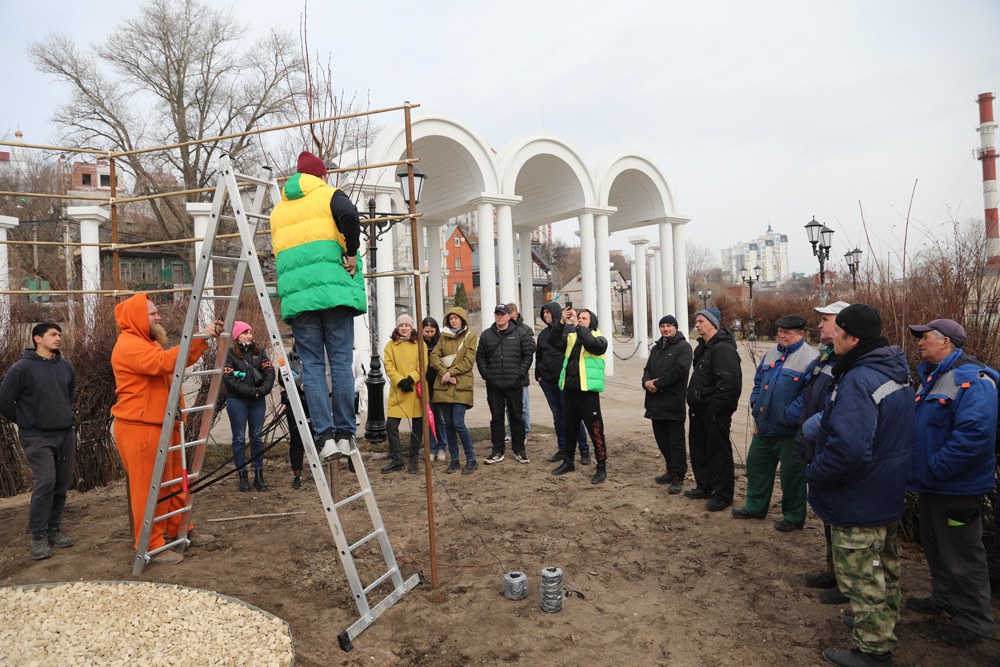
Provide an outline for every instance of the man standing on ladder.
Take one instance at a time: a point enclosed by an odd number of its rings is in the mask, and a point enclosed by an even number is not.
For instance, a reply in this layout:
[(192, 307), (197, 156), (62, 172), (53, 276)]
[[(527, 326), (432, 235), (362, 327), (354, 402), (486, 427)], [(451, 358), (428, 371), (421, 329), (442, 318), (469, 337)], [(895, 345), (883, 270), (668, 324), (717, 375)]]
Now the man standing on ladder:
[[(304, 150), (298, 158), (297, 173), (289, 178), (282, 190), (282, 198), (272, 211), (270, 221), (276, 265), (282, 319), (291, 326), (303, 368), (303, 383), (310, 414), (313, 433), (321, 459), (328, 461), (347, 455), (355, 448), (354, 380), (352, 370), (353, 318), (367, 310), (363, 278), (356, 261), (360, 241), (360, 219), (356, 208), (345, 192), (326, 184), (327, 167), (318, 157)], [(326, 378), (328, 359), (333, 393), (328, 393)]]
[[(146, 294), (136, 294), (116, 306), (115, 319), (121, 330), (113, 350), (111, 359), (116, 385), (117, 404), (110, 410), (115, 419), (114, 432), (115, 442), (127, 472), (132, 516), (137, 550), (141, 535), (148, 494), (150, 489), (173, 375), (180, 346), (163, 350), (167, 337), (155, 305)], [(152, 551), (165, 545), (164, 530), (171, 541), (177, 537), (184, 513), (168, 517), (164, 525), (154, 525), (149, 538), (148, 550)], [(163, 479), (176, 479), (182, 476), (181, 451), (172, 451), (164, 468)], [(167, 549), (152, 557), (152, 563), (175, 564), (184, 560), (181, 553)], [(209, 346), (205, 339), (196, 339), (191, 342), (187, 365), (194, 364)], [(213, 542), (214, 536), (192, 530), (190, 523), (187, 538), (192, 546), (201, 546)], [(167, 500), (171, 512), (187, 506), (188, 492), (181, 492)], [(217, 320), (205, 328), (202, 334), (217, 337), (222, 330), (223, 321)], [(181, 421), (174, 421), (171, 446), (179, 446)], [(161, 495), (171, 494), (170, 490), (162, 490)]]

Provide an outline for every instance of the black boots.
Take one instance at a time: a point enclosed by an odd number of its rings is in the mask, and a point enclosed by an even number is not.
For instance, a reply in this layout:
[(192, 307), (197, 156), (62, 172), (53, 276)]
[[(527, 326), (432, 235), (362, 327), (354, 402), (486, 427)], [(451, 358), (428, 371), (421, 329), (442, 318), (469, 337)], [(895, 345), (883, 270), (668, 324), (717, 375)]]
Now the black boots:
[(552, 474), (557, 476), (562, 475), (575, 470), (574, 460), (572, 454), (567, 453), (559, 466), (552, 471)]
[(239, 491), (244, 492), (250, 492), (250, 485), (248, 477), (248, 472), (244, 471), (239, 471)]
[(591, 481), (592, 484), (600, 484), (606, 480), (606, 461), (598, 461), (596, 465), (596, 471)]
[(253, 484), (254, 488), (260, 491), (266, 491), (268, 487), (264, 480), (263, 475), (262, 469), (255, 469), (254, 474), (254, 480)]

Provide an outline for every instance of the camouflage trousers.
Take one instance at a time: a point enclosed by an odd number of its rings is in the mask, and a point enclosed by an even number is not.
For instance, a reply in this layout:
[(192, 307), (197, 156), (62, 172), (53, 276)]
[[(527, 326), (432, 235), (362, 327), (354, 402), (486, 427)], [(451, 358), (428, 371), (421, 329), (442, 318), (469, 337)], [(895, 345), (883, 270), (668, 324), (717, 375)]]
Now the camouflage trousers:
[(894, 629), (899, 617), (901, 595), (899, 587), (900, 562), (896, 550), (898, 521), (886, 525), (871, 527), (845, 527), (831, 526), (833, 559), (839, 590), (850, 599), (855, 622), (852, 635), (862, 652), (878, 654), (894, 650), (899, 645)]

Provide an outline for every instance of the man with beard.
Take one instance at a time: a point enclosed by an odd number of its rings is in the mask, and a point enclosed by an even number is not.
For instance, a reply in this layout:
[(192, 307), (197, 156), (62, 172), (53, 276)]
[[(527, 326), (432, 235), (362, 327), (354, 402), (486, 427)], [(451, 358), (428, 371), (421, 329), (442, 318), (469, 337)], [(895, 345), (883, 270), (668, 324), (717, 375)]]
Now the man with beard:
[[(118, 402), (110, 410), (115, 419), (114, 432), (116, 445), (128, 475), (133, 523), (137, 550), (153, 473), (173, 374), (179, 351), (179, 346), (164, 350), (167, 339), (155, 304), (146, 294), (136, 294), (115, 307), (115, 319), (121, 331), (112, 353), (112, 365), (115, 377)], [(167, 540), (173, 540), (179, 535), (183, 513), (166, 518), (165, 525), (154, 525), (149, 538), (148, 550), (153, 551), (164, 546)], [(169, 453), (162, 480), (178, 479), (183, 475), (180, 450)], [(210, 346), (205, 339), (195, 338), (192, 342), (186, 365), (193, 365)], [(180, 553), (167, 549), (150, 558), (154, 564), (176, 564), (184, 559)], [(187, 538), (192, 546), (201, 546), (214, 541), (213, 536), (195, 530), (189, 522)], [(166, 501), (168, 512), (182, 509), (187, 503), (187, 492), (181, 492)], [(206, 336), (217, 337), (225, 324), (217, 319), (200, 333)], [(180, 419), (170, 425), (172, 432), (171, 446), (180, 445)], [(172, 494), (174, 489), (161, 488), (161, 497)]]
[(653, 346), (643, 372), (642, 383), (645, 390), (645, 417), (651, 420), (653, 434), (666, 465), (666, 473), (653, 478), (657, 484), (669, 484), (668, 494), (679, 494), (683, 489), (683, 480), (687, 470), (684, 424), (686, 415), (685, 406), (685, 396), (692, 357), (691, 347), (684, 335), (677, 330), (678, 322), (674, 316), (667, 314), (659, 320), (661, 337)]

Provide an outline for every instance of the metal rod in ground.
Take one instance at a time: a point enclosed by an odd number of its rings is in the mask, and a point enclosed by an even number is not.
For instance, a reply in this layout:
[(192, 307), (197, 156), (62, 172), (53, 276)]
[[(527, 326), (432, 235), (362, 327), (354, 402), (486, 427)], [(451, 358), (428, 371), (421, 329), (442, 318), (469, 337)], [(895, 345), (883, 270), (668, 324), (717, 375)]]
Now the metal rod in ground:
[(289, 516), (305, 514), (305, 511), (293, 511), (291, 512), (273, 513), (249, 515), (222, 518), (206, 519), (205, 522), (223, 522), (241, 520), (264, 518), (285, 517)]
[(413, 282), (415, 311), (415, 326), (417, 333), (420, 393), (421, 416), (427, 499), (428, 523), (432, 589), (438, 589), (435, 527), (434, 523), (433, 482), (430, 453), (428, 413), (430, 408), (428, 401), (429, 394), (426, 379), (426, 344), (422, 334), (422, 287), (418, 278), (421, 254), (419, 246), (414, 183), (414, 169), (412, 161), (413, 152), (410, 104), (408, 100), (404, 105), (404, 121), (406, 142), (407, 172), (409, 198), (410, 230), (414, 273)]

